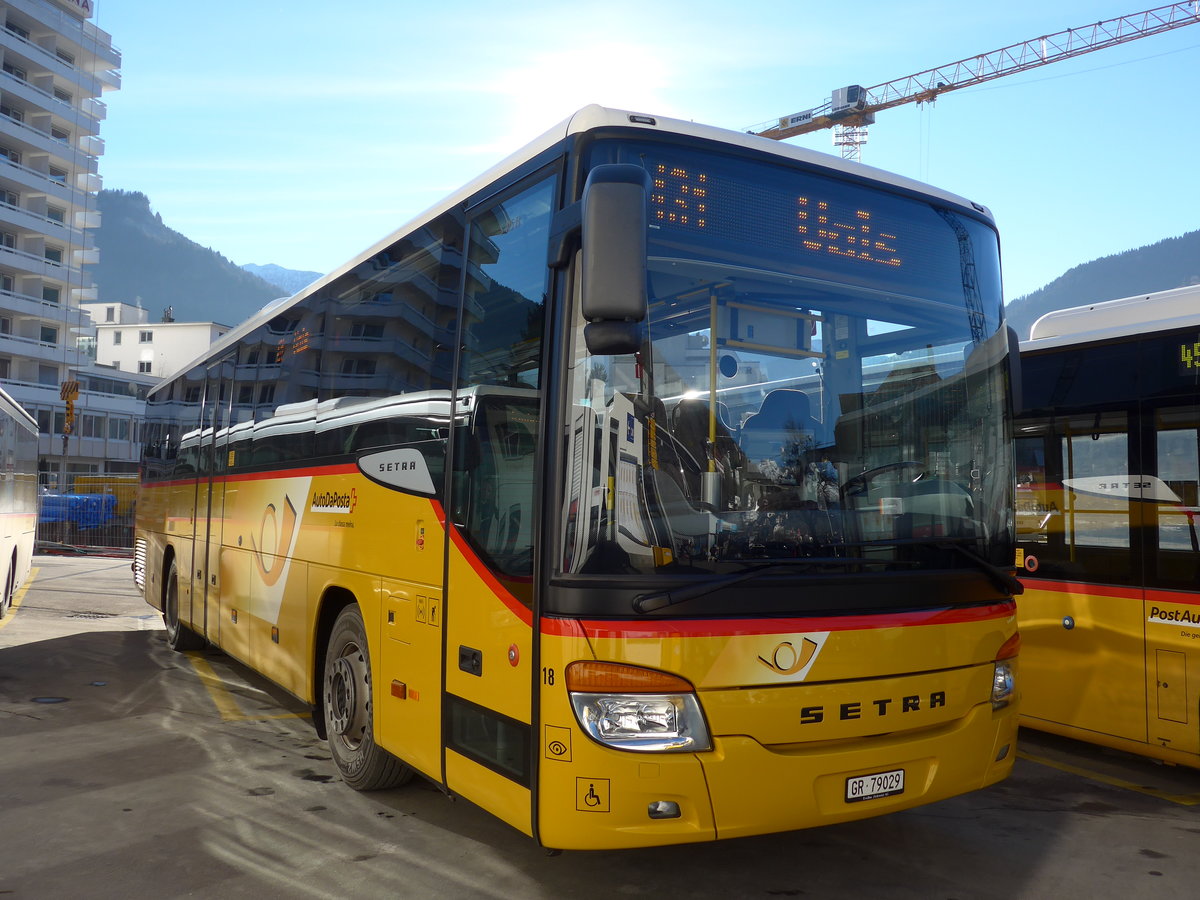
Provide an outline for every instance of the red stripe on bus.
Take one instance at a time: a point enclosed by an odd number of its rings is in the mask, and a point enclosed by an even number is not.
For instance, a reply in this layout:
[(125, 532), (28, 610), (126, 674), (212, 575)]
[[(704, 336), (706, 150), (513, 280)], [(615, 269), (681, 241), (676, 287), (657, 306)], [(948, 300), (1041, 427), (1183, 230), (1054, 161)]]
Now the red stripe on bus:
[[(331, 475), (353, 474), (359, 471), (356, 463), (342, 463), (330, 465), (268, 471), (216, 476), (210, 479), (214, 482), (225, 483)], [(142, 486), (148, 489), (156, 487), (173, 487), (208, 483), (208, 478), (188, 478), (163, 481), (145, 481)]]
[(532, 611), (508, 591), (470, 547), (457, 528), (452, 525), (447, 529), (455, 547), (479, 577), (493, 592), (500, 601), (527, 626), (532, 626), (533, 619)]
[(867, 630), (888, 628), (955, 624), (1004, 618), (1016, 614), (1016, 604), (1012, 600), (985, 606), (863, 615), (840, 616), (705, 620), (627, 620), (621, 621), (544, 618), (541, 624), (542, 634), (571, 637), (586, 636), (593, 639), (610, 638), (726, 637), (730, 636), (808, 632)]
[(1021, 578), (1027, 589), (1070, 594), (1111, 597), (1141, 602), (1170, 603), (1189, 605), (1200, 605), (1200, 593), (1187, 591), (1174, 591), (1159, 589), (1144, 589), (1134, 586), (1102, 585), (1073, 582), (1053, 581)]

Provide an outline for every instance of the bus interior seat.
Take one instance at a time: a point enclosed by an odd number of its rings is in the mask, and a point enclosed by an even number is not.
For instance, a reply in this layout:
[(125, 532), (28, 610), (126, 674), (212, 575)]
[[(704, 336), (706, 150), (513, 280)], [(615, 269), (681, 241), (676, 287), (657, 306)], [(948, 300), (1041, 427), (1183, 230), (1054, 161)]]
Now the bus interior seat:
[(658, 470), (651, 470), (652, 478), (665, 514), (670, 524), (671, 532), (693, 538), (705, 537), (711, 533), (713, 525), (709, 515), (699, 511), (685, 496), (682, 489), (670, 475)]
[(776, 458), (787, 445), (799, 442), (819, 443), (821, 424), (811, 416), (811, 404), (807, 393), (794, 389), (778, 389), (766, 394), (758, 412), (747, 418), (741, 429), (742, 447), (749, 458), (755, 460)]
[[(696, 498), (701, 497), (701, 474), (709, 469), (710, 404), (707, 400), (699, 398), (682, 399), (671, 411), (671, 430), (676, 439), (695, 460), (698, 467), (698, 471), (685, 473), (687, 490)], [(746, 456), (728, 426), (720, 408), (723, 404), (718, 403), (715, 440), (712, 450), (712, 454), (722, 474), (723, 490), (730, 496), (736, 494), (736, 477), (734, 470), (745, 468)]]
[[(704, 468), (707, 463), (709, 434), (710, 406), (707, 400), (696, 398), (680, 400), (671, 413), (671, 428), (674, 435)], [(727, 424), (728, 411), (720, 408), (725, 405), (718, 402), (718, 412), (716, 426), (715, 457), (725, 468), (736, 467), (740, 464), (740, 449)]]

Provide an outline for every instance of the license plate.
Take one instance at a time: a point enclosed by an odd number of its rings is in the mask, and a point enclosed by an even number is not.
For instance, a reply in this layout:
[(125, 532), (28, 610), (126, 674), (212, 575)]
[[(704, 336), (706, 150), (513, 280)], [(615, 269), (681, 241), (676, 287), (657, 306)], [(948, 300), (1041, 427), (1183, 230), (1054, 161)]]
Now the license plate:
[(904, 792), (905, 774), (904, 769), (899, 769), (861, 776), (847, 778), (845, 797), (846, 802), (856, 802), (899, 794)]

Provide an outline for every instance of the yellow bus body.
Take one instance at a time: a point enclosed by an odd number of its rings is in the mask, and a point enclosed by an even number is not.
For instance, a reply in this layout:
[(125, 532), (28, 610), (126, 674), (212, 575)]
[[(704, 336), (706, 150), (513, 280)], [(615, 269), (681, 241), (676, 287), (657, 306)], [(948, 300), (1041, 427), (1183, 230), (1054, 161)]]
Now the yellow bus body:
[[(995, 656), (1016, 631), (1012, 601), (974, 609), (813, 619), (601, 622), (543, 618), (536, 649), (531, 612), (458, 539), (448, 550), (448, 573), (459, 588), (449, 609), (442, 578), (446, 515), (437, 502), (390, 492), (345, 466), (271, 477), (214, 478), (211, 500), (224, 516), (209, 523), (191, 517), (195, 481), (146, 487), (139, 503), (139, 534), (147, 543), (147, 600), (161, 610), (166, 561), (177, 560), (181, 620), (198, 634), (310, 704), (319, 703), (315, 670), (321, 652), (322, 608), (352, 599), (361, 609), (371, 647), (375, 741), (414, 769), (551, 847), (593, 849), (636, 847), (769, 833), (867, 817), (917, 806), (993, 784), (1008, 775), (1016, 755), (1016, 704), (993, 710), (989, 698)], [(563, 683), (568, 664), (593, 658), (676, 673), (694, 684), (715, 744), (706, 753), (637, 753), (599, 746), (580, 729)], [(528, 787), (444, 745), (443, 689), (531, 728), (538, 760)], [(845, 801), (847, 777), (904, 769), (905, 792), (861, 802)], [(455, 622), (453, 644), (481, 648), (487, 679), (464, 672), (442, 642), (447, 621)], [(646, 809), (658, 800), (678, 803), (678, 818), (649, 820)], [(210, 533), (213, 578), (205, 585), (193, 560), (203, 554)], [(913, 660), (920, 660), (919, 671), (896, 677)], [(534, 722), (534, 690), (541, 716)]]
[(1200, 671), (1200, 594), (1121, 585), (1090, 584), (1040, 578), (1039, 543), (1057, 537), (1070, 547), (1086, 534), (1095, 542), (1117, 529), (1154, 525), (1183, 532), (1192, 527), (1193, 512), (1176, 502), (1137, 501), (1077, 492), (1055, 484), (1026, 484), (1017, 486), (1017, 534), (1024, 545), (1019, 558), (1026, 590), (1018, 599), (1019, 627), (1022, 638), (1022, 725), (1181, 765), (1200, 768), (1200, 681), (1187, 678), (1187, 670)]
[(1011, 339), (1003, 325), (998, 236), (986, 207), (927, 186), (761, 138), (638, 113), (587, 107), (295, 297), (259, 311), (147, 395), (133, 578), (163, 615), (168, 646), (184, 652), (211, 643), (310, 704), (340, 778), (358, 791), (398, 786), (415, 771), (552, 848), (610, 849), (754, 835), (877, 816), (978, 789), (1004, 778), (1015, 761), (1018, 698), (1016, 605), (1012, 598)]
[[(999, 647), (1013, 631), (1013, 609), (1000, 603), (976, 621), (916, 622), (888, 628), (875, 616), (820, 632), (829, 623), (795, 620), (707, 623), (700, 632), (682, 628), (677, 621), (652, 630), (637, 622), (625, 630), (610, 623), (573, 622), (552, 630), (577, 632), (554, 637), (543, 631), (543, 663), (559, 668), (590, 650), (599, 658), (678, 672), (694, 683), (715, 741), (712, 753), (647, 756), (602, 748), (579, 731), (564, 692), (544, 684), (540, 820), (545, 840), (559, 847), (629, 846), (747, 836), (851, 820), (904, 809), (980, 788), (1006, 777), (1015, 759), (1016, 710), (971, 701), (989, 694), (993, 666), (972, 665), (980, 647)], [(844, 800), (847, 777), (898, 768), (906, 770), (906, 792), (857, 804)], [(766, 665), (777, 650), (783, 659), (815, 636), (822, 646), (802, 685)], [(903, 644), (933, 672), (888, 678), (898, 659), (887, 651)], [(659, 799), (677, 801), (683, 814), (677, 820), (647, 822), (646, 807)], [(604, 802), (591, 809), (584, 800), (593, 785)], [(608, 822), (604, 832), (596, 832), (591, 823), (601, 811)], [(822, 715), (820, 722), (802, 723), (804, 710)], [(952, 701), (930, 707), (930, 698), (943, 693)], [(981, 770), (980, 759), (995, 761)]]

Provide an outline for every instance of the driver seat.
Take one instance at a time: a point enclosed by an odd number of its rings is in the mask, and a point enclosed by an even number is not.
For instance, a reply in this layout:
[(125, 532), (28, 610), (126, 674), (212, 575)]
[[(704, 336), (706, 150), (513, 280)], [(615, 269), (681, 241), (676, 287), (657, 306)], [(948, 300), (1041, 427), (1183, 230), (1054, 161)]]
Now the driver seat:
[(777, 389), (766, 395), (758, 412), (746, 419), (741, 428), (741, 446), (748, 458), (755, 461), (767, 459), (778, 460), (791, 448), (816, 445), (819, 438), (820, 423), (812, 417), (810, 399), (805, 392), (792, 389)]

